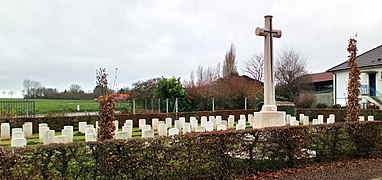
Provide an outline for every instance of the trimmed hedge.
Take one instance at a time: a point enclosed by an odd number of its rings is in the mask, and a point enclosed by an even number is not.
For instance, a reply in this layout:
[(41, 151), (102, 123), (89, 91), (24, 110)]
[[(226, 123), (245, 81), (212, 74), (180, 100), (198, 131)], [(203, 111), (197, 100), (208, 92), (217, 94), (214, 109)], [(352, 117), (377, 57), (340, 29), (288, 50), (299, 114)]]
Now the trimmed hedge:
[(84, 143), (60, 144), (12, 149), (8, 147), (0, 147), (0, 179), (228, 179), (256, 173), (260, 171), (278, 170), (289, 167), (298, 167), (313, 162), (329, 161), (347, 158), (360, 157), (376, 157), (382, 155), (382, 122), (359, 122), (355, 123), (342, 123), (307, 126), (290, 126), (259, 129), (251, 129), (239, 131), (219, 131), (203, 133), (191, 133), (179, 136), (142, 139), (133, 139), (125, 141), (116, 141)]

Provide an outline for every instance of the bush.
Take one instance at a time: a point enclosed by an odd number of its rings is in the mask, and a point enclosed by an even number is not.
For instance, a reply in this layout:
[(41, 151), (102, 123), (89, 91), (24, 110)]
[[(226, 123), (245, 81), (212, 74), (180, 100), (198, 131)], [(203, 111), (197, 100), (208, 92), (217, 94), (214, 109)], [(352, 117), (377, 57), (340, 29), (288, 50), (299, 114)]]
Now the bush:
[(257, 172), (304, 166), (311, 162), (329, 161), (355, 157), (377, 157), (382, 155), (382, 122), (359, 122), (328, 124), (309, 126), (294, 126), (274, 127), (236, 131), (220, 131), (201, 133), (191, 133), (179, 136), (133, 139), (125, 141), (113, 141), (84, 143), (56, 144), (12, 149), (8, 147), (0, 147), (0, 179), (231, 179), (244, 175), (252, 174)]
[(321, 109), (329, 107), (326, 105), (328, 104), (323, 103), (317, 103), (316, 106), (316, 108), (320, 108)]
[(313, 106), (316, 101), (316, 99), (314, 95), (309, 91), (302, 91), (299, 96), (295, 103), (297, 107), (302, 108), (309, 108), (313, 107)]

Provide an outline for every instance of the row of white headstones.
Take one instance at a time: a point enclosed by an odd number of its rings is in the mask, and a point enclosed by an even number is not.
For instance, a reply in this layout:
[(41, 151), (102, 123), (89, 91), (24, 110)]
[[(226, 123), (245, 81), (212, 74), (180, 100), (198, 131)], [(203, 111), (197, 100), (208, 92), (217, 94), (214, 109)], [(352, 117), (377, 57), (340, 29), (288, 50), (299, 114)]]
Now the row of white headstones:
[[(189, 122), (186, 122), (186, 117), (181, 117), (173, 122), (172, 118), (167, 118), (163, 121), (161, 121), (157, 118), (153, 118), (151, 125), (146, 124), (146, 119), (139, 119), (139, 129), (141, 130), (143, 138), (147, 138), (154, 137), (154, 131), (157, 130), (159, 136), (171, 136), (193, 132), (201, 132), (232, 129), (241, 130), (245, 129), (247, 122), (246, 115), (240, 115), (240, 118), (235, 126), (235, 122), (234, 115), (230, 115), (227, 120), (222, 120), (222, 116), (201, 116), (200, 123), (196, 117), (190, 117)], [(0, 139), (11, 139), (11, 147), (24, 147), (27, 143), (27, 138), (31, 138), (33, 133), (32, 122), (25, 122), (22, 128), (12, 128), (12, 137), (10, 133), (11, 128), (9, 123), (2, 123), (1, 128)], [(54, 130), (50, 130), (47, 123), (41, 123), (39, 126), (39, 142), (45, 145), (53, 143), (68, 143), (73, 142), (73, 126), (65, 126), (60, 135), (56, 136)], [(318, 115), (317, 119), (309, 120), (309, 116), (305, 116), (304, 114), (299, 114), (299, 120), (296, 120), (296, 117), (290, 115), (286, 115), (286, 124), (295, 126), (300, 124), (305, 125), (315, 125), (324, 123), (324, 115)], [(122, 127), (122, 131), (118, 131), (119, 127), (119, 120), (114, 121), (115, 128), (115, 139), (127, 139), (132, 138), (133, 128), (133, 120), (126, 120)], [(96, 121), (96, 126), (88, 125), (87, 122), (79, 122), (79, 132), (85, 134), (85, 141), (88, 142), (96, 141), (98, 125)], [(326, 120), (326, 124), (335, 123), (335, 114), (330, 114)], [(254, 119), (253, 114), (248, 114), (248, 123), (253, 129), (254, 125)], [(367, 121), (374, 121), (374, 116), (367, 116)], [(359, 120), (361, 121), (365, 121), (365, 117), (360, 115)]]

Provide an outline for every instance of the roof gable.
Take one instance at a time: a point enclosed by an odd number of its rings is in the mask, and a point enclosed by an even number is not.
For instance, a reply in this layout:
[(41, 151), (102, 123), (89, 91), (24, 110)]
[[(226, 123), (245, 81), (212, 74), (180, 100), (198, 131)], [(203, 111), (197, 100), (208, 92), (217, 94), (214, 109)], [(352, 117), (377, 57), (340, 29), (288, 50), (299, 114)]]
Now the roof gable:
[[(361, 68), (363, 67), (367, 67), (374, 66), (382, 65), (382, 45), (380, 45), (368, 51), (357, 56), (357, 66)], [(338, 71), (341, 70), (345, 70), (349, 68), (348, 66), (348, 62), (346, 61), (342, 63), (334, 67), (333, 67), (326, 71), (329, 72)]]

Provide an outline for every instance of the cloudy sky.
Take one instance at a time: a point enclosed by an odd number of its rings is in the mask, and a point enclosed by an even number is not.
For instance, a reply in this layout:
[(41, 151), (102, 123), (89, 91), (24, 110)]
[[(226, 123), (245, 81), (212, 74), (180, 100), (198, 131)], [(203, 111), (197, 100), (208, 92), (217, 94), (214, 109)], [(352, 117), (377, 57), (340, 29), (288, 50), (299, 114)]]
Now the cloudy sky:
[(100, 67), (105, 67), (110, 75), (110, 81), (114, 80), (115, 68), (118, 68), (116, 84), (118, 88), (129, 86), (134, 82), (155, 77), (179, 77), (183, 80), (189, 79), (190, 72), (197, 69), (198, 65), (213, 66), (222, 61), (231, 43), (236, 44), (237, 61), (239, 70), (245, 60), (254, 54), (263, 51), (263, 38), (255, 36), (254, 28), (264, 25), (264, 15), (273, 15), (273, 27), (283, 31), (283, 36), (275, 41), (275, 54), (286, 48), (295, 48), (307, 59), (308, 69), (313, 73), (325, 71), (347, 59), (347, 41), (351, 35), (358, 34), (358, 53), (364, 52), (381, 44), (380, 32), (382, 28), (382, 13), (380, 9), (382, 1), (372, 0), (281, 0), (207, 0), (114, 0), (0, 0), (0, 91), (17, 91), (17, 96), (21, 96), (23, 80), (28, 79), (41, 82), (43, 86), (65, 90), (72, 84), (79, 84), (86, 92), (95, 88), (95, 70)]

